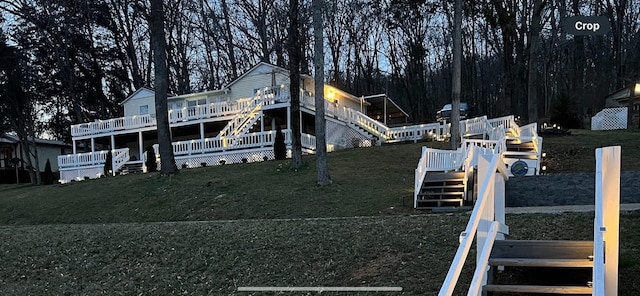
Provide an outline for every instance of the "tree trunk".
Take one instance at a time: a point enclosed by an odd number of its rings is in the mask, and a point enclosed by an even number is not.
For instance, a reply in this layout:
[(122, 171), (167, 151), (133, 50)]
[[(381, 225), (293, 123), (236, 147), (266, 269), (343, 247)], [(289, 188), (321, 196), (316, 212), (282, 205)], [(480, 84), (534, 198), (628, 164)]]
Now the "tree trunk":
[(290, 0), (289, 15), (290, 19), (289, 34), (289, 42), (288, 46), (290, 58), (290, 78), (291, 116), (292, 140), (291, 148), (292, 152), (291, 169), (299, 169), (302, 165), (301, 131), (300, 122), (300, 59), (301, 54), (299, 44), (299, 26), (300, 28), (298, 17), (298, 0)]
[(461, 86), (461, 68), (462, 54), (461, 35), (462, 13), (462, 0), (455, 0), (454, 21), (453, 50), (453, 66), (452, 89), (451, 127), (450, 134), (450, 145), (451, 149), (457, 149), (460, 143), (460, 132), (459, 128), (460, 124), (460, 108)]
[(168, 90), (168, 79), (166, 51), (166, 43), (164, 27), (164, 12), (162, 0), (151, 0), (150, 28), (151, 30), (151, 47), (153, 51), (155, 78), (155, 102), (158, 142), (161, 161), (161, 175), (170, 175), (178, 172), (174, 157), (168, 118), (167, 96)]
[(528, 86), (527, 84), (528, 92), (528, 117), (529, 123), (538, 122), (538, 109), (537, 86), (537, 65), (538, 58), (537, 58), (539, 34), (541, 23), (541, 16), (544, 5), (543, 0), (534, 0), (534, 13), (532, 17), (532, 22), (530, 27), (529, 46), (528, 78)]
[(323, 89), (324, 85), (324, 65), (323, 20), (323, 13), (324, 5), (323, 0), (312, 0), (313, 20), (314, 42), (315, 90), (315, 106), (316, 110), (315, 119), (316, 146), (317, 166), (317, 183), (322, 186), (327, 185), (332, 183), (329, 173), (327, 161), (326, 130), (325, 107), (324, 93)]

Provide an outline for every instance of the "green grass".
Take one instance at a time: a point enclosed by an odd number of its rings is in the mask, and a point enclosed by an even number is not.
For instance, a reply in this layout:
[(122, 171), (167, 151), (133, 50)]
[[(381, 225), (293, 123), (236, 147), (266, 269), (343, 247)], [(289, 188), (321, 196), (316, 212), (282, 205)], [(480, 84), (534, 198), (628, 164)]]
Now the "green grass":
[[(440, 288), (458, 244), (457, 239), (469, 218), (467, 213), (414, 216), (391, 216), (354, 219), (318, 220), (161, 223), (129, 224), (52, 225), (0, 227), (0, 260), (0, 295), (140, 295), (276, 295), (239, 293), (237, 287), (245, 286), (403, 286), (403, 295), (435, 295)], [(592, 239), (593, 213), (573, 213), (569, 214), (531, 214), (506, 216), (513, 238), (546, 239)], [(639, 226), (640, 212), (621, 214), (621, 242), (620, 295), (638, 295), (640, 288)], [(468, 287), (473, 265), (468, 265), (463, 272), (456, 294), (460, 295)], [(473, 250), (469, 255), (469, 260), (475, 259)]]
[(640, 170), (640, 130), (634, 130), (630, 131), (626, 130), (602, 131), (578, 130), (572, 130), (572, 136), (554, 137), (545, 137), (543, 140), (543, 151), (547, 153), (548, 171), (552, 173), (595, 172), (595, 149), (607, 146), (622, 146), (622, 163), (621, 167), (623, 171)]
[[(287, 160), (183, 170), (172, 178), (161, 178), (154, 174), (137, 174), (52, 186), (0, 185), (0, 295), (274, 295), (235, 292), (238, 286), (400, 286), (404, 288), (402, 295), (433, 295), (438, 291), (458, 245), (457, 239), (469, 218), (468, 213), (426, 214), (412, 210), (413, 172), (424, 144), (446, 147), (448, 143), (420, 143), (338, 151), (328, 155), (333, 184), (326, 187), (315, 187), (315, 157), (305, 157), (308, 166), (296, 172), (287, 169)], [(623, 151), (623, 170), (640, 170), (640, 133), (624, 131), (601, 132), (575, 131), (571, 137), (545, 138), (544, 145), (551, 172), (594, 171), (594, 147), (621, 144)], [(508, 215), (507, 220), (513, 238), (544, 239), (592, 239), (593, 213)], [(620, 295), (640, 295), (640, 212), (621, 214)], [(470, 280), (472, 269), (465, 267), (457, 293), (461, 294)], [(369, 216), (365, 218), (305, 219), (354, 216)], [(295, 218), (291, 220), (277, 220), (271, 218)], [(476, 258), (472, 250), (468, 260)]]

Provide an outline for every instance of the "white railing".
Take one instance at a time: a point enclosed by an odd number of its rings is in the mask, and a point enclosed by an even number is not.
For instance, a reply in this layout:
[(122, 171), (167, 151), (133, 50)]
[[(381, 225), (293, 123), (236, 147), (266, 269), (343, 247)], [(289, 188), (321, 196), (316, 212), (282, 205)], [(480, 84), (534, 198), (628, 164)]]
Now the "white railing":
[(486, 116), (479, 117), (468, 119), (460, 122), (460, 136), (471, 135), (475, 135), (480, 134), (484, 135), (490, 131), (492, 127), (488, 120)]
[(406, 126), (399, 127), (389, 128), (387, 132), (389, 139), (403, 140), (404, 141), (411, 140), (418, 141), (416, 140), (430, 139), (428, 140), (438, 139), (438, 137), (442, 135), (441, 131), (443, 130), (442, 126), (438, 123), (432, 123), (430, 124), (426, 124)]
[(114, 176), (125, 164), (125, 163), (129, 161), (130, 157), (129, 152), (129, 148), (123, 148), (121, 149), (117, 149), (112, 151), (112, 169)]
[(514, 127), (514, 125), (517, 126), (517, 124), (515, 124), (515, 120), (513, 115), (509, 115), (511, 116), (507, 116), (496, 118), (488, 119), (488, 121), (491, 125), (493, 127), (497, 127), (502, 126), (505, 130)]
[(63, 155), (58, 155), (58, 166), (60, 169), (84, 166), (100, 165), (104, 163), (106, 159), (108, 150), (103, 150), (105, 151), (100, 151), (84, 153)]
[(508, 228), (505, 223), (505, 192), (504, 187), (505, 181), (508, 177), (505, 165), (499, 154), (493, 154), (490, 161), (483, 156), (479, 158), (478, 167), (479, 192), (478, 197), (465, 231), (461, 233), (459, 239), (460, 243), (450, 268), (439, 293), (440, 296), (452, 295), (457, 282), (473, 242), (473, 237), (477, 237), (478, 254), (475, 273), (467, 295), (480, 295), (480, 289), (486, 282), (488, 258), (495, 239), (502, 239), (504, 234), (508, 234)]
[(98, 120), (94, 122), (71, 125), (71, 133), (73, 137), (104, 133), (123, 130), (152, 126), (156, 126), (156, 120), (148, 114), (146, 115), (140, 115), (103, 120)]
[(595, 207), (594, 232), (594, 250), (593, 291), (593, 295), (617, 295), (618, 291), (619, 232), (620, 195), (620, 169), (621, 147), (616, 146), (596, 149)]

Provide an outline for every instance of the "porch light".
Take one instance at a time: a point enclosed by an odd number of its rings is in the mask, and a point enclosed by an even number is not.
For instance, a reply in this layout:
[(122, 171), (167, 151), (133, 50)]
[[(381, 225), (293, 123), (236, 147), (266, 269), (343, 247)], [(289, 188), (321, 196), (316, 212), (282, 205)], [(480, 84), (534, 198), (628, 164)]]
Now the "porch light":
[(547, 169), (546, 165), (544, 166), (542, 166), (541, 170), (544, 171), (548, 170)]
[(635, 95), (640, 95), (640, 83), (636, 83), (635, 85), (634, 92)]
[(543, 152), (542, 155), (543, 158), (547, 157), (546, 156), (546, 152)]
[(330, 100), (333, 100), (335, 97), (335, 93), (333, 91), (329, 91), (327, 94), (327, 98)]

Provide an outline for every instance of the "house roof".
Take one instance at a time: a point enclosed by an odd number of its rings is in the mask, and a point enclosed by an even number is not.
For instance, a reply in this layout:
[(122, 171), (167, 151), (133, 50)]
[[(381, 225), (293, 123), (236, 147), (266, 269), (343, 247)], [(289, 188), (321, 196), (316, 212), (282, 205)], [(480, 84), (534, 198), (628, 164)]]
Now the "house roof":
[(406, 112), (400, 107), (390, 98), (385, 94), (378, 94), (374, 95), (364, 96), (363, 99), (371, 104), (368, 109), (380, 110), (384, 110), (384, 101), (387, 100), (387, 102), (392, 103), (386, 105), (387, 110), (387, 114), (393, 117), (409, 117), (408, 113)]
[(231, 86), (250, 74), (252, 72), (261, 66), (268, 66), (277, 70), (283, 72), (289, 73), (289, 70), (266, 62), (260, 62), (254, 66), (232, 81), (226, 85), (226, 88), (230, 88)]
[(222, 88), (224, 89), (221, 89), (206, 91), (195, 93), (186, 94), (169, 97), (168, 99), (183, 99), (200, 96), (204, 96), (212, 94), (224, 93), (228, 91), (228, 89), (226, 88)]
[[(4, 143), (8, 143), (15, 144), (19, 142), (19, 138), (17, 136), (5, 133), (5, 134), (0, 135), (0, 142)], [(66, 146), (69, 145), (61, 141), (45, 139), (36, 138), (35, 141), (36, 143), (41, 144), (59, 146)], [(33, 138), (29, 138), (30, 142)]]
[[(152, 88), (143, 86), (138, 89), (133, 93), (126, 98), (121, 102), (118, 104), (122, 105), (140, 93), (144, 91), (155, 93), (155, 90)], [(169, 93), (167, 94), (168, 98), (174, 97), (177, 95)]]
[(141, 87), (138, 89), (133, 93), (126, 98), (121, 102), (118, 104), (122, 105), (140, 93), (144, 91), (152, 92), (155, 93), (155, 90), (152, 89), (147, 87)]
[(622, 103), (623, 102), (628, 101), (631, 97), (635, 98), (639, 98), (640, 96), (640, 83), (635, 83), (637, 84), (631, 84), (622, 88), (619, 89), (611, 93), (605, 97), (605, 100), (614, 100)]

